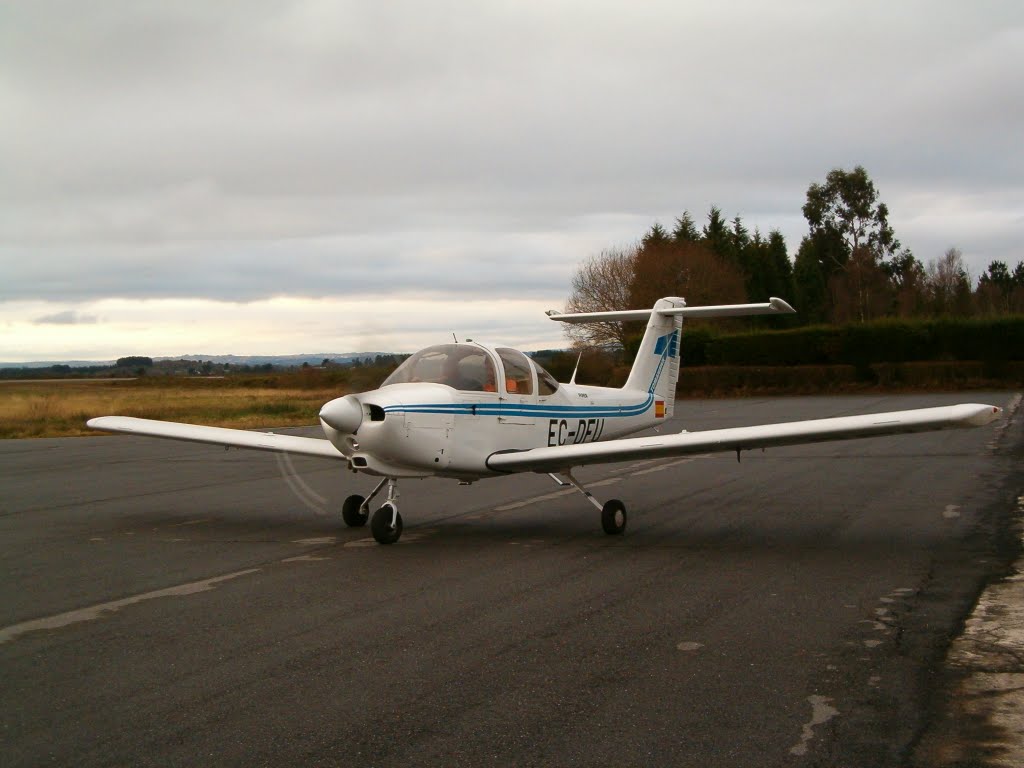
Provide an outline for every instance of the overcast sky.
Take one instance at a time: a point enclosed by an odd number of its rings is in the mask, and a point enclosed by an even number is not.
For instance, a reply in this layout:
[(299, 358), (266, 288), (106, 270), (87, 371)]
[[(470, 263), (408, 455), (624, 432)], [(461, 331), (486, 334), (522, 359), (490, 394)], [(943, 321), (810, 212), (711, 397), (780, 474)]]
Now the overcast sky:
[(0, 360), (103, 359), (134, 354), (408, 351), (458, 334), (532, 349), (564, 345), (560, 330), (541, 311), (563, 306), (575, 266), (603, 249), (632, 244), (655, 220), (667, 225), (686, 208), (701, 222), (712, 203), (764, 231), (780, 228), (793, 256), (806, 229), (800, 210), (807, 187), (834, 167), (864, 165), (888, 205), (896, 235), (925, 263), (958, 246), (975, 277), (993, 260), (1020, 261), (1024, 213), (1024, 2), (844, 2), (775, 0), (771, 2), (356, 2), (33, 0), (0, 6)]

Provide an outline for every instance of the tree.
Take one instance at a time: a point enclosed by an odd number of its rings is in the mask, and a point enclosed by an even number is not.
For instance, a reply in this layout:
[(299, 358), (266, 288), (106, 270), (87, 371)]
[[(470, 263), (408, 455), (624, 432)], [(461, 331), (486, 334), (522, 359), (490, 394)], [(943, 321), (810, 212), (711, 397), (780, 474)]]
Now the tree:
[(646, 234), (642, 238), (642, 245), (652, 245), (665, 244), (671, 241), (666, 231), (657, 221)]
[(698, 242), (701, 238), (701, 234), (691, 216), (689, 211), (684, 211), (682, 215), (676, 219), (675, 226), (672, 235), (676, 242)]
[(733, 235), (719, 207), (712, 205), (707, 216), (708, 220), (702, 231), (704, 244), (709, 247), (714, 254), (723, 259), (735, 263), (735, 250), (733, 246)]
[(851, 171), (835, 168), (827, 174), (824, 184), (813, 183), (808, 189), (802, 210), (810, 228), (810, 235), (826, 281), (832, 319), (856, 319), (861, 321), (884, 314), (891, 308), (893, 292), (883, 262), (888, 257), (894, 257), (900, 253), (900, 245), (888, 221), (888, 207), (879, 201), (877, 189), (863, 167), (857, 166)]
[(844, 269), (833, 273), (827, 281), (832, 303), (832, 321), (841, 323), (860, 322), (887, 315), (890, 311), (893, 303), (891, 285), (883, 265), (875, 259), (868, 248), (862, 247), (855, 249), (847, 261)]
[(636, 255), (633, 282), (630, 293), (630, 305), (639, 308), (651, 307), (657, 299), (667, 296), (683, 297), (689, 305), (740, 303), (746, 301), (743, 277), (737, 268), (721, 259), (702, 243), (674, 243), (641, 246)]
[(992, 261), (986, 270), (980, 275), (976, 292), (977, 304), (981, 312), (999, 314), (1011, 311), (1011, 302), (1014, 286), (1014, 279), (1007, 265), (1001, 261)]
[(770, 267), (769, 271), (770, 279), (767, 289), (769, 296), (774, 296), (787, 298), (793, 295), (793, 266), (789, 259), (787, 246), (783, 235), (780, 230), (774, 229), (770, 231), (767, 243), (767, 256)]
[(888, 279), (895, 289), (893, 312), (899, 317), (913, 317), (923, 313), (926, 300), (926, 274), (923, 264), (908, 250), (904, 250), (884, 265)]
[(806, 235), (802, 241), (794, 262), (793, 274), (795, 302), (802, 319), (809, 323), (826, 322), (830, 313), (830, 305), (820, 250), (821, 240)]
[[(573, 275), (571, 283), (571, 293), (566, 306), (566, 312), (595, 312), (629, 308), (637, 258), (638, 248), (605, 250), (582, 264)], [(591, 324), (565, 324), (565, 333), (573, 342), (575, 346), (625, 348), (626, 342), (626, 332), (619, 322)]]
[(1024, 261), (1019, 261), (1015, 267), (1012, 274), (1012, 288), (1009, 311), (1016, 313), (1024, 313)]
[(878, 202), (878, 192), (863, 166), (856, 166), (853, 171), (848, 172), (838, 168), (829, 171), (824, 184), (813, 183), (807, 190), (805, 203), (802, 210), (811, 230), (812, 235), (819, 231), (834, 232), (843, 240), (847, 257), (860, 248), (865, 246), (880, 260), (897, 252), (901, 246), (888, 222), (888, 207), (883, 203)]
[(930, 261), (926, 271), (926, 282), (932, 311), (939, 315), (946, 314), (969, 315), (971, 307), (971, 280), (963, 260), (962, 252), (954, 247), (948, 249), (940, 259)]
[[(762, 302), (773, 296), (780, 297), (788, 301), (795, 301), (792, 277), (792, 265), (789, 260), (784, 237), (778, 230), (773, 230), (767, 240), (756, 230), (744, 249), (742, 259), (745, 271), (747, 300), (753, 302)], [(764, 325), (779, 328), (779, 318), (764, 317), (750, 318), (753, 325)], [(793, 321), (786, 317), (790, 325)]]
[(154, 363), (153, 359), (151, 357), (141, 356), (128, 356), (117, 359), (116, 366), (128, 368), (135, 367), (152, 367)]

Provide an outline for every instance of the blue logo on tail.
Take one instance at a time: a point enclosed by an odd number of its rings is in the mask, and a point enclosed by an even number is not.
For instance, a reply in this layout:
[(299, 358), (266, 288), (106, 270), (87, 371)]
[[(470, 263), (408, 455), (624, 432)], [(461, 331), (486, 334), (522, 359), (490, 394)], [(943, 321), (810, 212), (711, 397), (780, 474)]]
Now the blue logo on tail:
[(678, 331), (673, 331), (665, 335), (658, 337), (655, 345), (654, 354), (660, 356), (668, 349), (668, 356), (673, 357), (677, 354), (678, 342)]

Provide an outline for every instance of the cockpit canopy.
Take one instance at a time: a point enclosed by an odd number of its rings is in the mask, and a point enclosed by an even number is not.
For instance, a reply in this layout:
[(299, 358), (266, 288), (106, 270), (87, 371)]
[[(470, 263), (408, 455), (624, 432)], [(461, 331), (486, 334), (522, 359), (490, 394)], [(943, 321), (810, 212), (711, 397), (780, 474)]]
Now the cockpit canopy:
[(419, 351), (407, 359), (383, 382), (382, 386), (401, 383), (431, 383), (444, 384), (460, 390), (477, 391), (496, 391), (495, 367), (488, 352), (484, 348), (470, 345), (446, 344), (429, 347)]
[[(536, 391), (543, 397), (557, 391), (558, 384), (550, 374), (518, 350), (507, 348), (496, 348), (498, 362), (487, 348), (471, 344), (444, 344), (426, 348), (409, 357), (381, 385), (424, 382), (448, 385), (460, 391), (499, 392), (499, 385), (506, 394), (531, 395)], [(497, 375), (496, 362), (500, 363), (502, 376)]]

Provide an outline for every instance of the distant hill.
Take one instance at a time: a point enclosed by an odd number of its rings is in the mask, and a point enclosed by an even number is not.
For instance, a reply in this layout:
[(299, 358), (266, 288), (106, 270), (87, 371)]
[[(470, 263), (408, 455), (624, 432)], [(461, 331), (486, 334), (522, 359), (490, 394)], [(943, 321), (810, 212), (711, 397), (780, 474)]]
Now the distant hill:
[[(246, 365), (255, 366), (268, 364), (285, 367), (300, 366), (304, 363), (319, 365), (326, 359), (337, 363), (346, 364), (357, 359), (374, 358), (378, 355), (387, 355), (396, 353), (368, 352), (352, 352), (348, 353), (310, 353), (290, 355), (220, 355), (188, 354), (179, 356), (153, 357), (154, 362), (182, 360), (197, 361), (209, 361), (217, 364)], [(74, 368), (87, 367), (114, 366), (117, 360), (55, 360), (51, 361), (12, 362), (0, 361), (0, 368), (47, 368), (57, 365), (66, 365)]]
[(245, 365), (255, 366), (268, 364), (285, 367), (296, 367), (306, 363), (313, 365), (319, 365), (326, 359), (336, 363), (346, 364), (358, 359), (374, 358), (379, 355), (390, 355), (396, 353), (382, 352), (351, 352), (349, 353), (309, 353), (289, 355), (267, 355), (263, 356), (255, 355), (216, 355), (190, 354), (174, 357), (156, 357), (153, 361), (174, 360), (209, 361), (216, 364)]
[(52, 367), (56, 365), (64, 365), (72, 367), (90, 367), (113, 366), (117, 360), (110, 360), (100, 361), (92, 360), (88, 361), (78, 360), (57, 360), (55, 361), (6, 362), (0, 360), (0, 368), (45, 368)]

